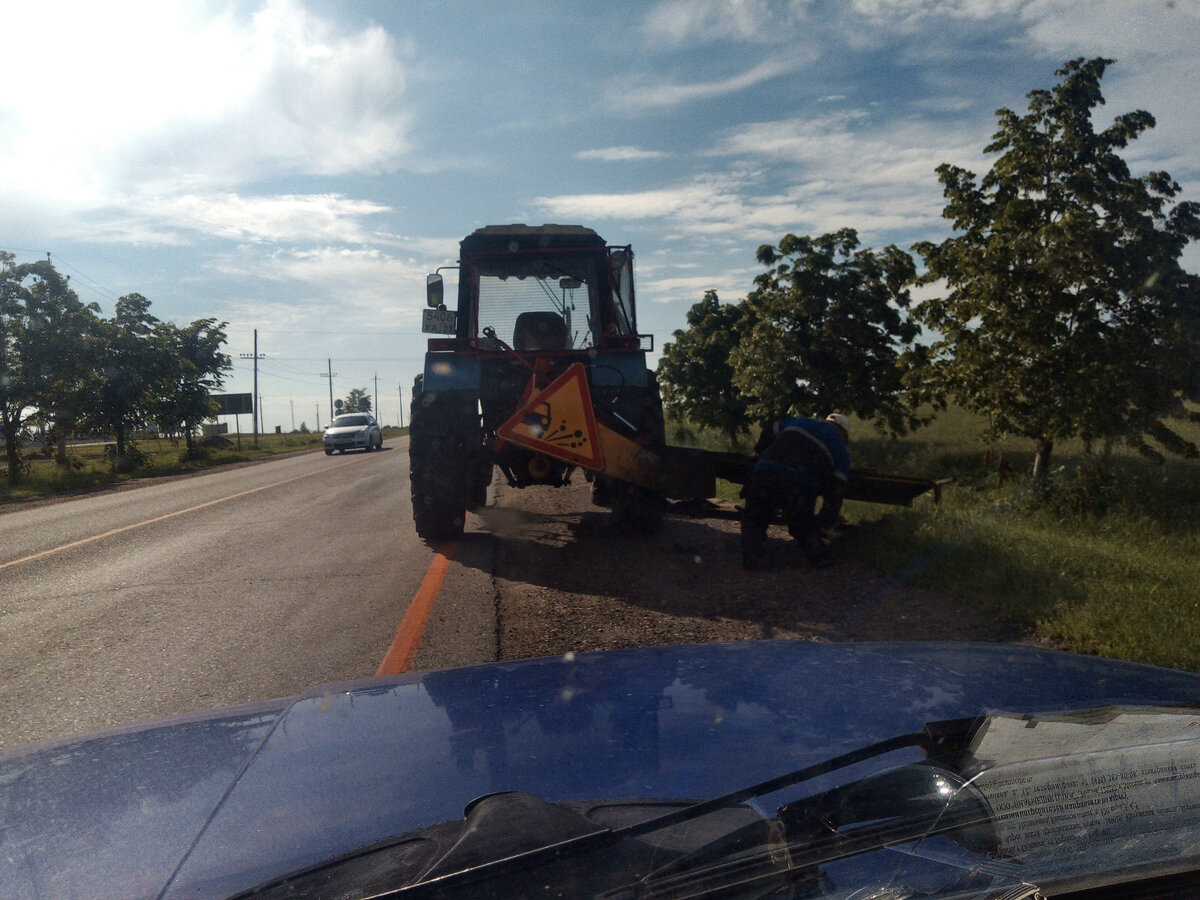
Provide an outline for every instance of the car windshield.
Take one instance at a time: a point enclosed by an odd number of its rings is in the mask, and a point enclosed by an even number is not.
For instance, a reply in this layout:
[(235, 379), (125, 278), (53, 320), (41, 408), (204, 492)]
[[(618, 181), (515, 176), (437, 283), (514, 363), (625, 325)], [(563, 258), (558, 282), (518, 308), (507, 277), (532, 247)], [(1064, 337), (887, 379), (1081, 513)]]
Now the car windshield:
[[(530, 884), (546, 885), (545, 896), (557, 896), (584, 873), (598, 895), (711, 896), (756, 887), (764, 896), (787, 885), (808, 882), (807, 897), (849, 896), (878, 887), (878, 866), (890, 866), (889, 883), (896, 896), (919, 883), (922, 896), (998, 896), (1088, 881), (1116, 867), (1137, 866), (1170, 875), (1186, 872), (1200, 853), (1200, 822), (1188, 811), (1200, 797), (1195, 781), (1196, 708), (1119, 708), (1072, 710), (1063, 716), (995, 715), (926, 725), (920, 733), (900, 734), (702, 801), (652, 800), (550, 804), (535, 795), (513, 791), (482, 797), (447, 834), (447, 823), (367, 846), (333, 860), (260, 885), (247, 896), (270, 899), (326, 891), (331, 896), (361, 884), (362, 871), (384, 872), (399, 896), (444, 896), (471, 891), (526, 893)], [(845, 778), (843, 772), (886, 757), (892, 760), (869, 775)], [(894, 760), (901, 750), (920, 747), (926, 759), (906, 764)], [(398, 848), (436, 844), (435, 834), (443, 837), (444, 857), (431, 845), (418, 854), (397, 852)], [(773, 796), (774, 816), (756, 814), (757, 800)], [(1090, 839), (1064, 855), (1062, 845), (1085, 831)], [(837, 775), (838, 786), (814, 790), (809, 782)], [(638, 857), (657, 856), (650, 866)]]
[[(1200, 803), (1193, 733), (1200, 680), (1200, 0), (644, 0), (638, 2), (21, 1), (5, 4), (0, 112), (0, 898), (234, 896), (289, 875), (338, 863), (341, 896), (436, 893), (517, 894), (520, 860), (613, 841), (557, 857), (546, 894), (682, 898), (743, 884), (745, 895), (872, 897), (1074, 891), (1200, 872)], [(763, 794), (745, 790), (914, 734), (942, 744), (904, 746)], [(966, 723), (987, 723), (988, 765), (979, 764)], [(933, 808), (945, 791), (972, 803)]]

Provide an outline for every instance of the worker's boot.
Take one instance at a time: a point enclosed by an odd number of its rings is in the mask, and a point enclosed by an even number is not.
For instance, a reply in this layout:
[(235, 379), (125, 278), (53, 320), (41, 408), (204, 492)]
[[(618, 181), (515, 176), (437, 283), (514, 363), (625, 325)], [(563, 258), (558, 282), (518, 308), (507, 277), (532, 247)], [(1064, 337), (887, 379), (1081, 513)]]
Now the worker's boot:
[(810, 564), (815, 568), (824, 568), (834, 565), (834, 559), (828, 548), (817, 534), (813, 534), (801, 541), (801, 545)]

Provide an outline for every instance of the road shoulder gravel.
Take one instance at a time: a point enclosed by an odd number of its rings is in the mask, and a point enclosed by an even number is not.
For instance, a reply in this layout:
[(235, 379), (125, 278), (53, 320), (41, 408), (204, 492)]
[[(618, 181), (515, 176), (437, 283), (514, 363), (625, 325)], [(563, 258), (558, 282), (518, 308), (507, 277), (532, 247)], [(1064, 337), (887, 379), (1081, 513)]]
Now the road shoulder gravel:
[(590, 504), (588, 485), (577, 474), (576, 483), (566, 487), (497, 488), (495, 503), (477, 514), (496, 541), (495, 573), (498, 601), (498, 653), (501, 660), (652, 645), (761, 639), (836, 641), (922, 640), (1023, 641), (1027, 638), (1015, 628), (949, 597), (911, 586), (854, 561), (847, 547), (834, 547), (837, 564), (824, 570), (810, 567), (782, 527), (771, 528), (766, 570), (743, 572), (733, 505), (725, 502), (700, 518), (668, 514), (660, 531), (650, 536), (622, 532), (609, 511)]

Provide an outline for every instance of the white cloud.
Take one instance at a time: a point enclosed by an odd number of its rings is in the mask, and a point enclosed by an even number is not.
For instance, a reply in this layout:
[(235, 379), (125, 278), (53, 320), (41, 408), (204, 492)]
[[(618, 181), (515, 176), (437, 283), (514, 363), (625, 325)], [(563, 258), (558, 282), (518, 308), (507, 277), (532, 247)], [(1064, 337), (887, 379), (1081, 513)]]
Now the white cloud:
[(224, 256), (212, 267), (227, 277), (263, 278), (300, 285), (305, 299), (299, 301), (288, 317), (303, 316), (303, 307), (314, 307), (327, 321), (336, 321), (338, 331), (360, 326), (378, 329), (411, 326), (418, 322), (423, 301), (426, 265), (422, 262), (399, 258), (376, 248), (352, 248), (324, 246), (302, 250), (281, 251), (265, 255), (249, 252)]
[[(667, 303), (683, 301), (698, 302), (707, 290), (716, 290), (721, 300), (732, 301), (740, 299), (744, 296), (756, 273), (749, 270), (736, 270), (701, 276), (681, 276), (664, 278), (642, 277), (639, 281), (639, 297), (648, 298), (657, 303)], [(660, 340), (669, 340), (668, 335), (660, 335)]]
[(606, 219), (630, 220), (668, 218), (686, 223), (688, 230), (695, 231), (740, 218), (745, 213), (739, 191), (741, 179), (733, 176), (705, 175), (685, 184), (666, 188), (629, 193), (561, 195), (536, 198), (535, 203), (551, 215), (573, 220)]
[(608, 101), (611, 108), (618, 111), (633, 110), (640, 111), (663, 108), (730, 95), (764, 82), (793, 72), (814, 61), (798, 53), (792, 58), (768, 59), (745, 71), (724, 79), (686, 84), (648, 83), (618, 82), (608, 92)]
[[(995, 48), (1011, 40), (1049, 61), (1044, 84), (1029, 83), (1028, 88), (1052, 86), (1049, 71), (1071, 58), (1105, 56), (1117, 60), (1108, 70), (1102, 87), (1107, 103), (1095, 112), (1097, 127), (1105, 127), (1114, 116), (1139, 107), (1155, 114), (1158, 126), (1131, 145), (1125, 155), (1132, 162), (1152, 159), (1179, 177), (1200, 182), (1200, 173), (1193, 164), (1194, 148), (1200, 144), (1200, 117), (1195, 116), (1195, 48), (1200, 45), (1200, 4), (1179, 2), (1134, 2), (1130, 0), (854, 0), (853, 11), (857, 26), (874, 32), (912, 35), (961, 23), (977, 28), (995, 28)], [(925, 99), (919, 107), (936, 112), (967, 111), (976, 100), (951, 93)], [(957, 47), (957, 42), (946, 40), (943, 46), (925, 43), (907, 50), (910, 60), (928, 62)], [(1004, 105), (1017, 110), (1024, 108), (1024, 96), (1015, 96)]]
[(92, 208), (132, 190), (156, 192), (227, 189), (269, 174), (332, 174), (395, 167), (407, 149), (408, 120), (399, 102), (406, 80), (390, 38), (381, 28), (345, 31), (311, 15), (290, 0), (271, 1), (246, 20), (227, 12), (205, 15), (206, 7), (145, 0), (120, 4), (46, 1), (6, 11), (7, 46), (0, 58), (0, 164), (12, 182), (43, 185), (45, 204), (56, 209)]
[(671, 46), (698, 41), (739, 41), (751, 43), (766, 43), (785, 39), (790, 26), (801, 20), (809, 3), (805, 0), (792, 0), (782, 3), (765, 0), (671, 0), (659, 4), (648, 13), (642, 24), (642, 30), (648, 42)]
[(414, 258), (425, 261), (424, 265), (436, 267), (458, 259), (461, 236), (447, 237), (430, 237), (399, 235), (380, 235), (389, 239), (392, 244), (409, 252)]
[(99, 210), (92, 227), (92, 240), (125, 241), (143, 244), (177, 244), (199, 237), (251, 243), (311, 243), (336, 242), (365, 245), (379, 238), (370, 226), (370, 218), (389, 212), (388, 207), (369, 201), (357, 200), (334, 194), (312, 195), (246, 196), (234, 193), (133, 198), (110, 215)]
[[(1065, 4), (1057, 0), (853, 0), (852, 6), (855, 13), (868, 21), (872, 27), (910, 28), (927, 24), (931, 18), (945, 18), (975, 20), (1002, 18), (1011, 18), (1015, 15)], [(1078, 6), (1077, 2), (1070, 5)]]
[(767, 163), (786, 165), (790, 185), (784, 197), (797, 212), (791, 224), (808, 231), (825, 232), (848, 226), (857, 228), (863, 235), (884, 234), (906, 229), (924, 230), (940, 220), (942, 198), (935, 170), (944, 161), (979, 171), (984, 161), (981, 154), (988, 132), (984, 125), (976, 134), (962, 124), (935, 126), (927, 122), (878, 123), (863, 111), (848, 111), (824, 117), (755, 123), (727, 132), (713, 152), (740, 157), (760, 165)]
[(1157, 126), (1130, 145), (1125, 155), (1138, 170), (1140, 161), (1153, 159), (1154, 166), (1166, 168), (1178, 178), (1200, 182), (1200, 169), (1195, 164), (1195, 148), (1200, 145), (1200, 119), (1195, 112), (1195, 48), (1200, 45), (1200, 5), (1189, 3), (1133, 4), (1111, 0), (1090, 5), (1086, 17), (1056, 4), (1029, 27), (1029, 38), (1062, 61), (1079, 56), (1105, 56), (1116, 59), (1106, 72), (1102, 88), (1107, 103), (1095, 112), (1097, 127), (1105, 127), (1113, 117), (1136, 108), (1149, 110), (1157, 119)]
[(1065, 57), (1078, 54), (1090, 56), (1105, 55), (1153, 60), (1155, 65), (1167, 58), (1194, 50), (1200, 19), (1200, 6), (1185, 2), (1132, 3), (1127, 0), (1095, 0), (1084, 5), (1087, 15), (1080, 15), (1080, 4), (1059, 2), (1028, 5), (1026, 18), (1029, 22), (1028, 37), (1051, 52)]
[(582, 160), (594, 160), (606, 162), (641, 161), (662, 159), (671, 155), (661, 151), (646, 150), (635, 146), (627, 146), (609, 147), (583, 151), (576, 154), (576, 158)]
[(754, 123), (729, 130), (710, 153), (711, 158), (728, 157), (735, 161), (725, 173), (698, 176), (689, 182), (652, 190), (616, 193), (567, 194), (537, 198), (537, 203), (553, 217), (574, 220), (660, 220), (672, 230), (697, 241), (775, 242), (785, 232), (822, 233), (849, 226), (858, 229), (865, 242), (908, 241), (943, 231), (941, 190), (935, 170), (943, 161), (981, 170), (980, 148), (986, 143), (986, 127), (974, 134), (960, 125), (937, 128), (925, 122), (879, 123), (863, 111), (848, 111), (817, 118)]

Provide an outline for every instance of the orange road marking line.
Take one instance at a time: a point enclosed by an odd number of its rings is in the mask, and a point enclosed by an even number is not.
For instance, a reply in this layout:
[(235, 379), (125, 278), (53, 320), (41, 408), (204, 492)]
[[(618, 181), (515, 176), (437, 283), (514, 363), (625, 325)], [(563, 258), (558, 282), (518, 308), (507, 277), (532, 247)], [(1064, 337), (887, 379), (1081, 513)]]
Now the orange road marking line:
[(327, 468), (318, 470), (209, 501), (187, 508), (107, 531), (48, 549), (0, 564), (0, 570), (51, 555), (109, 537), (225, 502), (326, 472), (338, 467), (354, 464), (350, 460)]
[(405, 674), (411, 666), (444, 580), (447, 570), (457, 548), (458, 539), (449, 540), (439, 548), (404, 618), (390, 647), (376, 672), (376, 676)]

